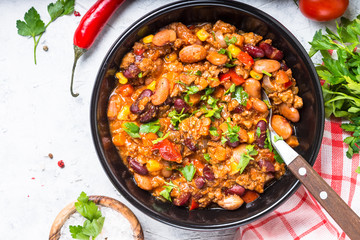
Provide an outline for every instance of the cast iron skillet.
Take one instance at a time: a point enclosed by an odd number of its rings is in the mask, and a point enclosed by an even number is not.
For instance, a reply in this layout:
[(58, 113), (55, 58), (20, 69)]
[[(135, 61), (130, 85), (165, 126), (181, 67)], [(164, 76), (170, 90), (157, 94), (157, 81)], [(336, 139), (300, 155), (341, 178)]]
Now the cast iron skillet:
[(137, 187), (131, 175), (123, 163), (111, 141), (107, 118), (107, 107), (109, 96), (116, 83), (114, 74), (118, 69), (122, 58), (132, 47), (134, 43), (149, 34), (154, 33), (164, 26), (176, 21), (180, 21), (186, 25), (194, 23), (224, 21), (234, 25), (239, 29), (246, 31), (252, 31), (267, 38), (273, 39), (273, 45), (284, 51), (286, 63), (291, 68), (300, 90), (299, 95), (303, 98), (304, 106), (300, 111), (301, 121), (294, 126), (301, 145), (295, 149), (313, 166), (321, 144), (324, 125), (324, 112), (321, 88), (317, 75), (312, 63), (303, 47), (289, 31), (272, 17), (258, 9), (242, 3), (229, 1), (229, 2), (210, 0), (212, 1), (187, 1), (170, 4), (153, 11), (129, 27), (116, 41), (107, 54), (99, 70), (94, 87), (91, 104), (91, 125), (93, 138), (98, 155), (104, 169), (113, 184), (128, 201), (145, 214), (157, 220), (170, 225), (187, 229), (222, 229), (247, 224), (259, 218), (272, 211), (296, 191), (300, 184), (290, 172), (286, 171), (285, 175), (266, 189), (259, 199), (236, 210), (229, 211), (218, 208), (208, 209), (202, 209), (190, 211), (184, 207), (178, 207), (166, 202), (157, 201), (150, 193)]

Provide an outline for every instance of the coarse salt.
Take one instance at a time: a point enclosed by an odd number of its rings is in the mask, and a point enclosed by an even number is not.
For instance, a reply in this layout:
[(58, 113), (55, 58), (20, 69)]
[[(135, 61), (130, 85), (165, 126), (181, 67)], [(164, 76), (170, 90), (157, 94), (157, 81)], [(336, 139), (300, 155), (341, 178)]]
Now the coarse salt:
[[(96, 238), (96, 240), (118, 240), (121, 235), (121, 240), (133, 240), (134, 238), (132, 229), (129, 221), (120, 213), (110, 208), (106, 207), (99, 206), (100, 211), (105, 218), (104, 225), (102, 231)], [(74, 225), (72, 226), (83, 225), (85, 219), (82, 215), (77, 212), (71, 215), (69, 219), (65, 222), (61, 230), (60, 240), (72, 240), (71, 234), (69, 230), (69, 226)]]

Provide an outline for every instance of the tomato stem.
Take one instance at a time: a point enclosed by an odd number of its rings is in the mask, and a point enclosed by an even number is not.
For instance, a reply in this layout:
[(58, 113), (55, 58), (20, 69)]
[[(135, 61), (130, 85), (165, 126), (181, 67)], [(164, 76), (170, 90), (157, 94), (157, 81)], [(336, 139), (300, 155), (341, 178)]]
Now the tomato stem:
[(72, 71), (71, 82), (70, 89), (71, 95), (74, 97), (76, 97), (80, 94), (73, 92), (73, 84), (74, 74), (76, 66), (78, 60), (87, 50), (83, 48), (77, 47), (79, 46), (74, 45), (74, 59)]

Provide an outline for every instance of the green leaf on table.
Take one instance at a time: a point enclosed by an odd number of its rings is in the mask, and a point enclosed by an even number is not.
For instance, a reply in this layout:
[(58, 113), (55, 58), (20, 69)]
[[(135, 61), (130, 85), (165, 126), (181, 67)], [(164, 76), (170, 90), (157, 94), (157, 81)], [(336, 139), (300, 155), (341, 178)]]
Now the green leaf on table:
[(24, 18), (25, 22), (20, 20), (17, 20), (16, 25), (18, 30), (18, 34), (22, 36), (30, 36), (34, 37), (40, 34), (45, 31), (45, 25), (43, 21), (41, 20), (40, 16), (34, 7), (33, 7), (29, 9), (27, 13), (25, 13)]

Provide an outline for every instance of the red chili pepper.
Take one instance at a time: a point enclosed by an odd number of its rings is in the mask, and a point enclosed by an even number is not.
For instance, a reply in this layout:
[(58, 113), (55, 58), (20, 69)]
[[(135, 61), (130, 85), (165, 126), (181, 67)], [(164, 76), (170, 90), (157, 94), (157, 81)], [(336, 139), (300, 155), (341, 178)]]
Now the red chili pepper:
[(165, 139), (160, 142), (153, 145), (152, 150), (154, 150), (158, 149), (160, 154), (162, 158), (168, 161), (182, 162), (181, 161), (182, 158), (181, 155), (172, 142), (167, 139)]
[(73, 92), (73, 81), (76, 64), (79, 58), (91, 47), (99, 33), (113, 14), (117, 9), (125, 0), (98, 0), (86, 13), (83, 17), (78, 27), (75, 32), (73, 41), (74, 45), (74, 62), (72, 70), (71, 84), (70, 89), (72, 97), (76, 97), (80, 94)]
[(241, 76), (237, 75), (234, 69), (230, 69), (227, 73), (221, 73), (219, 77), (220, 81), (227, 81), (231, 80), (235, 85), (240, 85), (244, 83), (245, 81), (245, 79)]
[(250, 55), (245, 52), (242, 52), (242, 51), (238, 54), (237, 59), (243, 63), (248, 66), (250, 66), (254, 64), (254, 60), (253, 59)]
[(191, 204), (189, 209), (190, 211), (195, 209), (199, 207), (198, 201), (197, 203), (193, 198), (191, 201)]

